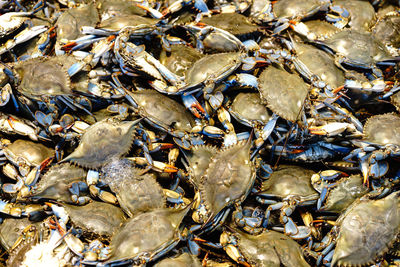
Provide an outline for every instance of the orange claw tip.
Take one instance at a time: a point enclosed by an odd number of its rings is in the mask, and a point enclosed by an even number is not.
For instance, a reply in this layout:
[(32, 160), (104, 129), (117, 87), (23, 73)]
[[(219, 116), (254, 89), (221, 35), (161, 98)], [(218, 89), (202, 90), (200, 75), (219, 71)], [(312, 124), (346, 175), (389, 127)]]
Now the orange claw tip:
[(332, 93), (336, 94), (337, 93), (341, 91), (343, 88), (344, 90), (344, 86), (344, 85), (337, 88), (334, 89)]
[(169, 173), (173, 173), (178, 172), (179, 169), (177, 167), (170, 165), (166, 165), (163, 170), (164, 172)]

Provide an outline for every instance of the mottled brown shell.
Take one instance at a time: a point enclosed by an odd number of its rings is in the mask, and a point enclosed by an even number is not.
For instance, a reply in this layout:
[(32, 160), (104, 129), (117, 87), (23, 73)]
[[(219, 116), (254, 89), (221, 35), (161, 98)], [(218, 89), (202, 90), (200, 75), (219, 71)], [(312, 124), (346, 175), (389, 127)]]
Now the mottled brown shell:
[(111, 119), (106, 119), (90, 126), (82, 136), (79, 146), (67, 157), (62, 162), (70, 161), (84, 167), (95, 169), (108, 163), (112, 160), (126, 154), (130, 149), (133, 142), (133, 136), (135, 132), (135, 121), (126, 121), (118, 122)]
[(395, 192), (390, 195), (382, 199), (374, 200), (370, 200), (366, 198), (357, 200), (341, 215), (337, 221), (337, 225), (340, 225), (340, 230), (335, 250), (332, 261), (332, 266), (364, 266), (372, 264), (387, 252), (397, 238), (400, 231), (400, 218), (399, 193)]
[(144, 90), (140, 91), (137, 91), (131, 94), (132, 97), (139, 106), (141, 114), (144, 118), (150, 121), (160, 127), (166, 130), (168, 129), (184, 131), (190, 132), (195, 123), (194, 119), (191, 113), (181, 104), (162, 94), (161, 94), (154, 90)]
[(400, 117), (393, 113), (387, 113), (389, 114), (377, 115), (373, 116), (368, 119), (364, 127), (365, 140), (374, 143), (381, 145), (392, 144), (396, 145), (400, 145)]
[(343, 211), (355, 201), (355, 200), (364, 195), (369, 191), (369, 188), (363, 184), (363, 178), (358, 173), (357, 175), (353, 175), (346, 177), (341, 180), (337, 182), (337, 186), (336, 186), (329, 192), (324, 206), (321, 210), (326, 211), (339, 213)]
[(255, 179), (255, 168), (250, 159), (250, 153), (251, 141), (250, 140), (225, 148), (218, 152), (212, 159), (204, 175), (201, 179), (199, 187), (200, 197), (204, 203), (209, 218), (216, 216), (222, 209), (236, 202), (240, 203), (246, 198), (254, 183)]
[(378, 62), (386, 60), (391, 60), (393, 59), (383, 43), (382, 43), (372, 35), (369, 33), (360, 32), (353, 30), (343, 30), (322, 42), (335, 52), (340, 55), (346, 57), (346, 63), (352, 64), (358, 66), (369, 68)]
[(99, 20), (99, 16), (95, 4), (89, 4), (78, 7), (68, 9), (61, 14), (58, 19), (56, 23), (57, 35), (58, 40), (63, 39), (70, 40), (74, 40), (81, 36), (81, 26), (90, 26), (95, 27)]
[(257, 125), (264, 125), (268, 122), (271, 117), (270, 111), (266, 108), (261, 99), (259, 94), (255, 93), (239, 93), (235, 98), (232, 104), (229, 109), (231, 115), (235, 117), (238, 121), (250, 127)]
[(178, 235), (179, 231), (179, 226), (188, 210), (187, 209), (176, 211), (177, 210), (162, 209), (140, 214), (127, 220), (125, 224), (120, 228), (118, 232), (114, 234), (111, 240), (111, 256), (108, 262), (122, 261), (130, 259), (140, 259), (140, 257), (143, 253), (147, 253), (150, 258), (154, 257), (156, 250), (163, 246), (170, 244), (175, 244), (179, 239)]
[(236, 13), (220, 13), (222, 14), (217, 14), (210, 17), (203, 17), (201, 22), (211, 26), (213, 26), (229, 32), (234, 35), (243, 35), (253, 33), (258, 31), (259, 27), (251, 22), (246, 16)]
[(189, 162), (189, 167), (191, 174), (191, 178), (195, 185), (197, 186), (201, 183), (201, 178), (208, 167), (210, 163), (212, 156), (214, 156), (217, 152), (217, 148), (213, 146), (205, 145), (201, 145), (197, 146), (193, 146), (191, 149), (191, 154), (187, 156), (188, 164)]
[(123, 15), (111, 17), (105, 20), (100, 23), (99, 28), (105, 29), (113, 31), (118, 31), (127, 26), (149, 25), (153, 25), (157, 23), (157, 20), (150, 18), (148, 18), (141, 16), (130, 14), (131, 15), (124, 14), (126, 15)]
[(306, 17), (315, 13), (320, 9), (321, 5), (321, 1), (317, 0), (281, 0), (274, 3), (273, 7), (273, 11), (276, 17), (281, 18), (302, 18)]
[(260, 193), (274, 196), (282, 198), (285, 198), (289, 196), (308, 197), (314, 195), (318, 196), (318, 194), (312, 186), (311, 183), (311, 177), (315, 172), (298, 166), (286, 165), (280, 165), (278, 170), (275, 170), (267, 180), (263, 182), (261, 188)]
[(273, 66), (268, 66), (261, 74), (259, 78), (259, 90), (262, 98), (266, 100), (269, 108), (274, 112), (283, 118), (294, 122), (300, 116), (300, 112), (304, 101), (307, 96), (309, 87), (297, 73), (289, 73), (282, 69), (277, 68)]
[(184, 45), (172, 45), (170, 53), (164, 50), (161, 52), (160, 59), (161, 64), (162, 64), (170, 70), (180, 76), (184, 76), (189, 68), (198, 60), (204, 56), (204, 55), (194, 48)]
[(268, 267), (293, 266), (297, 266), (306, 267), (310, 265), (304, 259), (300, 245), (286, 235), (273, 231), (266, 231), (259, 235), (252, 235), (241, 232), (239, 232), (232, 234), (238, 239), (238, 248), (239, 250), (245, 258), (246, 262), (250, 263), (251, 266)]
[(162, 260), (153, 266), (158, 267), (184, 267), (188, 266), (193, 267), (201, 267), (202, 265), (197, 257), (191, 254), (187, 253), (184, 253), (175, 258), (167, 258)]
[(307, 27), (309, 31), (315, 35), (317, 40), (323, 40), (330, 37), (334, 34), (341, 30), (339, 29), (332, 24), (326, 21), (316, 20), (311, 20), (309, 21), (305, 21), (304, 23)]
[(301, 62), (305, 64), (310, 71), (333, 88), (337, 88), (344, 85), (345, 80), (345, 76), (342, 70), (339, 69), (335, 64), (333, 57), (327, 53), (313, 46), (295, 42), (294, 45), (297, 57)]
[(22, 94), (28, 97), (39, 100), (43, 97), (62, 95), (72, 95), (71, 84), (67, 69), (60, 63), (55, 63), (54, 61), (47, 58), (35, 58), (17, 63), (14, 69), (21, 82), (18, 87), (18, 91)]
[(94, 201), (84, 206), (63, 205), (73, 224), (85, 231), (93, 233), (104, 236), (111, 236), (123, 223), (126, 219), (123, 211), (119, 208), (111, 204), (100, 202)]
[(48, 147), (40, 143), (36, 143), (31, 141), (19, 139), (14, 142), (3, 149), (4, 153), (8, 159), (17, 165), (19, 159), (23, 159), (24, 162), (31, 166), (38, 166), (46, 159), (55, 156), (55, 150)]
[(2, 246), (7, 250), (9, 250), (15, 243), (25, 228), (30, 225), (33, 225), (38, 228), (40, 224), (41, 223), (37, 222), (36, 223), (31, 221), (27, 218), (5, 218), (0, 226), (0, 241)]
[(345, 0), (334, 0), (332, 4), (335, 6), (339, 6), (345, 9), (349, 12), (350, 18), (351, 18), (348, 24), (353, 30), (362, 31), (369, 31), (371, 27), (375, 22), (375, 11), (373, 6), (368, 1), (356, 0), (349, 1)]
[(86, 179), (87, 172), (81, 168), (73, 166), (68, 163), (64, 163), (53, 166), (41, 177), (39, 181), (32, 190), (31, 197), (36, 198), (50, 199), (62, 202), (68, 203), (72, 203), (69, 187), (72, 183), (85, 181)]
[(166, 199), (163, 193), (163, 189), (157, 181), (154, 176), (148, 173), (142, 174), (143, 170), (135, 168), (128, 161), (120, 161), (116, 164), (111, 163), (102, 168), (104, 180), (107, 181), (110, 188), (115, 194), (121, 207), (130, 218), (140, 213), (145, 212), (166, 207)]

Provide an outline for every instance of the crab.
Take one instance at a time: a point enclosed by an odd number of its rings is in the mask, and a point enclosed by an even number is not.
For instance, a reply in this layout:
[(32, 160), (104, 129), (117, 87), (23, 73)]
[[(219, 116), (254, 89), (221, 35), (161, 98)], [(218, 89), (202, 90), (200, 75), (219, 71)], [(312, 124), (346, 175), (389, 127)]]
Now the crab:
[(119, 121), (111, 118), (103, 120), (92, 125), (88, 128), (82, 136), (79, 146), (69, 155), (60, 162), (66, 162), (70, 161), (87, 168), (92, 169), (98, 168), (110, 162), (114, 158), (120, 157), (128, 152), (134, 142), (135, 126), (139, 121)]
[(333, 170), (326, 170), (314, 175), (311, 178), (311, 182), (313, 186), (320, 194), (317, 204), (317, 209), (323, 211), (341, 213), (356, 200), (369, 192), (369, 188), (363, 184), (361, 175), (355, 175), (345, 176), (340, 172)]
[(329, 13), (326, 17), (328, 21), (333, 22), (341, 28), (348, 25), (351, 29), (356, 30), (365, 31), (369, 31), (371, 27), (375, 22), (375, 11), (373, 6), (369, 2), (360, 0), (352, 1), (337, 0), (333, 0), (332, 3), (333, 8), (346, 10), (350, 19), (347, 25), (343, 23), (339, 17)]
[(28, 189), (27, 186), (31, 186), (35, 183), (42, 168), (46, 166), (51, 159), (54, 158), (55, 153), (54, 149), (49, 148), (42, 144), (30, 141), (19, 139), (12, 143), (4, 139), (2, 141), (2, 153), (11, 164), (6, 164), (3, 168), (3, 173), (12, 179), (17, 180), (17, 184), (9, 184), (7, 183), (3, 184), (3, 190), (8, 193), (15, 193)]
[(18, 246), (21, 241), (23, 241), (23, 236), (24, 232), (28, 233), (32, 226), (38, 229), (42, 226), (41, 222), (33, 222), (26, 218), (5, 218), (0, 226), (0, 241), (2, 246), (7, 250), (14, 249), (12, 248)]
[(265, 215), (266, 216), (262, 226), (267, 227), (271, 212), (275, 210), (280, 210), (280, 220), (284, 227), (284, 233), (295, 239), (303, 239), (309, 237), (311, 234), (311, 229), (307, 226), (297, 226), (295, 222), (290, 217), (296, 208), (304, 206), (314, 205), (319, 197), (319, 195), (311, 185), (310, 180), (311, 176), (315, 173), (313, 171), (296, 166), (283, 166), (281, 165), (279, 169), (273, 172), (267, 180), (263, 182), (260, 190), (256, 193), (257, 195), (256, 199), (263, 204), (269, 204)]
[(187, 213), (189, 209), (186, 208), (179, 210), (159, 209), (145, 213), (139, 214), (127, 220), (111, 239), (111, 253), (110, 257), (104, 264), (121, 263), (125, 263), (144, 264), (156, 260), (174, 248), (180, 240), (180, 235), (181, 231), (180, 224)]
[(124, 212), (119, 208), (113, 205), (107, 203), (92, 201), (86, 205), (80, 206), (71, 205), (67, 204), (63, 204), (61, 208), (64, 208), (64, 212), (68, 215), (69, 219), (74, 226), (79, 228), (86, 232), (93, 233), (102, 236), (109, 237), (123, 224), (126, 219)]
[(276, 124), (278, 117), (273, 115), (263, 104), (259, 94), (255, 93), (239, 93), (234, 99), (232, 103), (229, 108), (229, 111), (232, 116), (241, 123), (254, 129), (256, 138), (255, 142), (257, 147), (261, 147), (266, 139), (267, 140), (274, 128)]
[(47, 134), (43, 133), (42, 129), (33, 123), (29, 120), (12, 115), (7, 114), (0, 111), (0, 132), (10, 135), (18, 135), (25, 136), (29, 137), (32, 141), (38, 141), (39, 139), (44, 140), (48, 140)]
[(21, 104), (33, 118), (36, 118), (35, 111), (40, 111), (41, 109), (46, 113), (53, 113), (55, 118), (58, 114), (58, 107), (68, 107), (75, 111), (78, 109), (90, 114), (90, 113), (83, 105), (79, 104), (75, 96), (78, 92), (72, 90), (79, 89), (71, 86), (71, 77), (80, 71), (82, 64), (67, 57), (43, 57), (30, 59), (12, 64), (10, 68), (3, 68), (4, 73), (10, 78), (13, 89), (6, 92), (7, 86), (3, 87), (3, 93), (10, 94), (6, 99), (18, 99), (14, 103), (18, 111)]
[(196, 198), (194, 209), (193, 218), (196, 222), (203, 223), (203, 231), (210, 231), (224, 221), (232, 208), (245, 200), (249, 193), (255, 181), (256, 174), (255, 170), (255, 166), (250, 159), (251, 137), (247, 141), (243, 141), (229, 147), (224, 148), (217, 152), (212, 158), (208, 167), (201, 178), (199, 186), (199, 193)]
[[(357, 200), (341, 214), (327, 237), (323, 239), (322, 245), (317, 243), (318, 251), (326, 248), (320, 257), (318, 263), (322, 261), (328, 261), (332, 258), (331, 266), (360, 266), (372, 264), (381, 259), (393, 245), (400, 230), (399, 196), (399, 192), (395, 192), (384, 198), (375, 200), (371, 199), (367, 195)], [(336, 247), (333, 251), (333, 248), (336, 243)]]
[(80, 29), (83, 26), (95, 26), (99, 21), (99, 17), (98, 12), (94, 3), (85, 5), (69, 9), (61, 14), (58, 18), (56, 24), (57, 29), (57, 33), (56, 54), (63, 54), (62, 46), (72, 40), (76, 39), (82, 35)]
[(300, 245), (290, 238), (276, 231), (267, 231), (257, 235), (251, 235), (239, 231), (233, 232), (224, 231), (220, 237), (220, 242), (227, 254), (236, 262), (244, 266), (300, 266), (305, 267), (310, 265), (305, 260)]
[(158, 262), (153, 266), (158, 267), (167, 267), (171, 266), (182, 267), (188, 266), (197, 267), (201, 267), (202, 265), (198, 258), (193, 255), (189, 253), (182, 253), (182, 254), (176, 257), (172, 257), (164, 259)]
[(382, 74), (381, 70), (377, 68), (377, 65), (393, 65), (396, 60), (388, 51), (383, 43), (382, 43), (371, 34), (350, 29), (338, 32), (327, 39), (323, 41), (315, 41), (315, 43), (322, 45), (326, 50), (334, 53), (336, 62), (340, 66), (346, 65), (352, 67), (365, 70), (372, 70), (374, 74), (381, 78)]
[[(398, 157), (400, 154), (400, 148), (399, 150), (400, 141), (398, 131), (400, 124), (400, 119), (398, 115), (391, 113), (379, 115), (373, 116), (367, 120), (364, 129), (365, 138), (362, 140), (352, 142), (359, 147), (355, 149), (343, 159), (350, 162), (359, 162), (359, 167), (363, 175), (364, 183), (368, 183), (369, 177), (375, 178), (379, 178), (385, 175), (389, 171), (389, 166), (386, 159), (393, 157)], [(352, 160), (356, 157), (356, 161)], [(375, 130), (379, 128), (381, 130)]]
[(398, 12), (390, 12), (379, 18), (371, 30), (375, 37), (376, 38), (386, 45), (389, 51), (393, 56), (397, 56), (400, 54), (399, 52), (400, 44), (400, 40), (398, 32), (400, 31), (400, 17)]
[(68, 163), (53, 165), (40, 179), (32, 188), (31, 191), (22, 196), (26, 198), (37, 199), (49, 199), (65, 203), (83, 204), (88, 202), (90, 199), (87, 195), (83, 194), (88, 189), (85, 183), (85, 179), (87, 172), (81, 168), (73, 166)]
[(126, 214), (130, 217), (132, 217), (139, 213), (151, 211), (157, 209), (165, 208), (167, 206), (167, 202), (179, 204), (188, 204), (191, 202), (180, 196), (177, 192), (167, 189), (163, 189), (157, 181), (154, 176), (149, 173), (142, 174), (143, 170), (133, 167), (133, 163), (128, 159), (122, 159), (124, 160), (115, 161), (103, 167), (101, 174), (102, 178), (110, 187), (111, 191), (115, 193), (119, 204)]
[[(258, 89), (262, 99), (266, 101), (267, 106), (276, 114), (285, 119), (293, 122), (301, 118), (301, 114), (303, 109), (303, 104), (308, 94), (309, 87), (296, 73), (289, 73), (283, 69), (270, 65), (260, 75), (258, 79), (259, 81)], [(281, 95), (286, 95), (285, 99), (281, 98)], [(279, 91), (275, 89), (279, 87)]]

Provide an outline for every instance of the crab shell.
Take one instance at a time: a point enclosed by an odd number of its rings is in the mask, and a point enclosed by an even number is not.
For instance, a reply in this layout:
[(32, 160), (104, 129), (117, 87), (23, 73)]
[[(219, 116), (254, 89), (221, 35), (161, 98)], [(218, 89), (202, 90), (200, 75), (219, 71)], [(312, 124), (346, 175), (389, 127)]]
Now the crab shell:
[(258, 266), (262, 267), (266, 266), (270, 267), (289, 266), (298, 266), (305, 267), (309, 266), (303, 256), (300, 245), (289, 237), (275, 231), (266, 231), (259, 235), (252, 235), (237, 231), (239, 232), (226, 234), (227, 232), (222, 233), (220, 239), (221, 244), (226, 248), (229, 243), (227, 239), (229, 239), (228, 235), (233, 235), (237, 241), (237, 248), (244, 257), (244, 260), (252, 266)]
[(335, 250), (332, 261), (332, 266), (363, 266), (372, 264), (386, 253), (396, 240), (400, 230), (400, 210), (399, 193), (395, 192), (390, 195), (382, 199), (374, 200), (370, 200), (366, 198), (362, 198), (356, 201), (348, 208), (346, 212), (341, 215), (337, 221), (337, 225), (340, 225), (340, 231), (338, 236)]
[(111, 236), (123, 223), (126, 219), (124, 212), (119, 208), (111, 204), (100, 202), (94, 201), (84, 206), (80, 206), (70, 205), (64, 204), (66, 211), (69, 216), (72, 223), (83, 230), (103, 236)]
[(263, 71), (258, 79), (259, 81), (259, 90), (261, 97), (267, 101), (267, 106), (274, 112), (283, 118), (291, 121), (295, 121), (301, 112), (303, 103), (308, 93), (309, 86), (296, 74), (292, 74), (282, 69), (277, 68), (273, 66), (269, 66)]
[(99, 16), (95, 4), (89, 4), (82, 6), (68, 9), (60, 15), (56, 23), (57, 29), (57, 37), (59, 42), (62, 39), (70, 40), (74, 40), (82, 35), (80, 30), (82, 26), (96, 26), (99, 20)]
[(243, 141), (239, 143), (221, 150), (212, 158), (210, 163), (201, 180), (199, 187), (200, 197), (204, 202), (207, 212), (208, 219), (212, 219), (214, 217), (224, 208), (235, 203), (242, 203), (249, 193), (254, 183), (256, 175), (255, 168), (250, 159), (251, 139), (247, 141)]
[(217, 152), (217, 148), (213, 146), (205, 145), (200, 145), (196, 146), (191, 147), (191, 154), (187, 156), (188, 164), (189, 162), (189, 167), (191, 174), (191, 178), (195, 185), (197, 186), (201, 183), (201, 178), (208, 167), (210, 163), (212, 156), (214, 156)]
[(383, 43), (382, 43), (372, 35), (369, 33), (360, 32), (353, 30), (345, 30), (337, 33), (332, 36), (328, 39), (322, 42), (322, 43), (328, 47), (336, 53), (344, 57), (346, 63), (356, 67), (369, 69), (377, 63), (382, 61), (393, 60), (393, 58), (390, 54)]
[(317, 40), (324, 40), (330, 37), (334, 34), (340, 31), (340, 29), (339, 29), (332, 24), (328, 22), (319, 20), (312, 20), (303, 22), (305, 24), (309, 31), (315, 35)]
[(124, 225), (120, 228), (118, 232), (114, 234), (111, 240), (111, 258), (105, 263), (107, 264), (115, 262), (123, 262), (128, 260), (132, 260), (135, 262), (142, 263), (157, 259), (157, 258), (171, 250), (179, 241), (179, 227), (184, 217), (188, 213), (188, 208), (180, 210), (161, 209), (140, 214), (127, 220)]
[(326, 211), (340, 213), (353, 203), (355, 200), (369, 192), (369, 188), (363, 184), (363, 178), (358, 174), (356, 175), (352, 175), (348, 177), (343, 178), (338, 181), (338, 185), (333, 188), (329, 193), (326, 200), (324, 205), (321, 210)]
[(184, 267), (188, 266), (195, 267), (201, 267), (202, 265), (196, 256), (193, 255), (188, 253), (184, 253), (175, 258), (167, 258), (162, 260), (153, 266), (158, 267), (172, 267), (170, 266), (179, 267)]
[(107, 165), (102, 168), (102, 173), (105, 181), (109, 181), (108, 184), (110, 188), (115, 194), (121, 207), (129, 217), (132, 217), (139, 213), (146, 212), (166, 207), (166, 200), (162, 188), (153, 175), (148, 173), (144, 174), (140, 174), (143, 170), (135, 168), (128, 162), (123, 160), (116, 164), (120, 165), (116, 169), (113, 163)]
[(353, 0), (354, 1), (338, 0), (334, 0), (332, 4), (335, 6), (340, 6), (348, 11), (351, 19), (348, 23), (352, 30), (365, 31), (369, 31), (371, 27), (375, 22), (375, 11), (373, 6), (367, 1)]
[(9, 250), (15, 243), (22, 233), (25, 228), (30, 225), (34, 225), (35, 227), (39, 228), (41, 224), (40, 222), (36, 222), (36, 223), (31, 221), (27, 218), (5, 218), (0, 226), (0, 241), (2, 246), (7, 250)]
[(373, 116), (368, 119), (364, 127), (365, 140), (371, 142), (381, 145), (391, 144), (396, 145), (400, 145), (400, 117), (393, 113), (387, 113), (389, 114), (377, 115)]
[(86, 171), (79, 167), (73, 166), (68, 163), (53, 165), (41, 178), (39, 182), (35, 185), (31, 192), (30, 196), (33, 198), (37, 198), (50, 199), (66, 203), (72, 203), (70, 190), (69, 189), (70, 184), (81, 181), (84, 182), (87, 174)]
[(316, 0), (281, 0), (274, 3), (273, 8), (274, 15), (278, 18), (303, 18), (311, 16), (317, 12), (323, 9), (327, 8), (326, 1)]
[(389, 15), (385, 16), (377, 21), (377, 23), (373, 26), (372, 31), (375, 37), (381, 41), (385, 44), (389, 46), (394, 46), (392, 47), (399, 48), (400, 46), (400, 17), (397, 12), (396, 13)]
[(118, 158), (129, 151), (133, 142), (133, 138), (135, 131), (135, 121), (126, 121), (118, 122), (111, 119), (106, 119), (90, 126), (83, 135), (77, 148), (68, 156), (62, 162), (70, 161), (86, 168), (95, 169), (108, 163), (114, 158)]
[(298, 166), (288, 165), (280, 165), (279, 169), (273, 172), (269, 178), (262, 183), (261, 189), (261, 193), (278, 197), (283, 199), (290, 196), (307, 197), (314, 195), (318, 196), (318, 194), (312, 186), (310, 180), (311, 176), (316, 172)]
[(268, 122), (271, 117), (270, 113), (263, 103), (258, 93), (239, 93), (235, 98), (232, 104), (229, 109), (230, 112), (233, 117), (243, 124), (247, 126), (252, 127), (255, 125), (264, 125)]
[(212, 77), (212, 78), (217, 80), (223, 78), (231, 73), (237, 69), (240, 65), (242, 61), (241, 57), (242, 53), (240, 52), (234, 52), (230, 53), (221, 53), (209, 55), (204, 56), (193, 64), (191, 68), (188, 69), (186, 76), (186, 80), (189, 87), (195, 87), (199, 86), (206, 81)]
[(300, 43), (294, 41), (294, 45), (296, 52), (297, 58), (303, 63), (304, 63), (311, 72), (316, 75), (333, 88), (337, 88), (341, 86), (345, 83), (345, 76), (342, 70), (341, 70), (335, 65), (333, 57), (327, 53), (313, 46)]
[(256, 32), (260, 29), (258, 26), (253, 24), (246, 16), (236, 13), (220, 13), (222, 14), (217, 14), (210, 17), (203, 17), (201, 21), (202, 23), (219, 28), (228, 32), (234, 35), (239, 36), (251, 34)]
[(18, 87), (18, 91), (27, 97), (39, 100), (43, 97), (62, 95), (72, 95), (73, 93), (71, 89), (71, 82), (67, 70), (62, 63), (55, 61), (55, 59), (45, 58), (33, 58), (16, 64), (13, 68), (21, 82)]
[(160, 55), (160, 62), (171, 71), (180, 76), (184, 76), (187, 70), (198, 60), (204, 56), (199, 51), (194, 48), (184, 45), (173, 45), (170, 52), (162, 51)]
[[(124, 15), (111, 17), (107, 19), (102, 21), (99, 26), (99, 28), (108, 30), (113, 31), (118, 31), (127, 26), (149, 25), (155, 25), (157, 22), (157, 20), (140, 16), (132, 14), (126, 14)], [(135, 5), (130, 5), (133, 6)]]
[(14, 164), (18, 166), (21, 160), (29, 166), (38, 166), (46, 159), (54, 156), (55, 153), (54, 149), (49, 148), (42, 144), (20, 139), (19, 139), (14, 142), (3, 149), (4, 153), (9, 160)]
[(130, 95), (139, 106), (139, 112), (145, 119), (147, 121), (155, 127), (165, 131), (175, 130), (179, 132), (190, 132), (195, 124), (193, 116), (184, 106), (168, 97), (154, 90), (143, 90), (134, 92)]
[(391, 98), (391, 103), (395, 106), (398, 111), (400, 110), (400, 94), (398, 93), (394, 94)]

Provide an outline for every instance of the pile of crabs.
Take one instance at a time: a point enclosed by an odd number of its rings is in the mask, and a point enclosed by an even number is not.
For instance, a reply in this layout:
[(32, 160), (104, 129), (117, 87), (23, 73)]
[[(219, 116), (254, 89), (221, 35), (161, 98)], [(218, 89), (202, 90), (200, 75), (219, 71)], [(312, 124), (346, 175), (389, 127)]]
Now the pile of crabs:
[(156, 1), (150, 0), (0, 0), (0, 241), (2, 248), (0, 263), (9, 266), (365, 266), (399, 266), (400, 262), (400, 74), (400, 2), (393, 0), (175, 0)]

